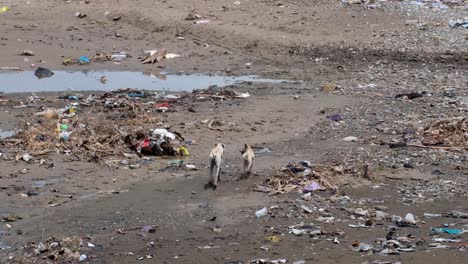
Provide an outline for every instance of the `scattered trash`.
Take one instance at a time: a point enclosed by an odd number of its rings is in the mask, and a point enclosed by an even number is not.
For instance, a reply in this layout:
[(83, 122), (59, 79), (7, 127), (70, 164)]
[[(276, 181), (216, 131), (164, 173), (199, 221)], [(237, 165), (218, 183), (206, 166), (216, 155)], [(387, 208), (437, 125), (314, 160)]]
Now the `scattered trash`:
[(314, 191), (318, 191), (316, 190), (323, 191), (327, 189), (325, 188), (318, 183), (314, 180), (312, 182), (303, 189), (303, 193), (313, 192)]
[(68, 66), (74, 64), (78, 63), (76, 62), (78, 61), (72, 58), (65, 58), (62, 62), (63, 65)]
[(273, 243), (277, 243), (281, 241), (281, 238), (277, 236), (273, 235), (271, 236), (269, 236), (265, 237), (265, 241), (266, 240)]
[(63, 131), (59, 134), (59, 138), (64, 141), (68, 141), (70, 136), (71, 132)]
[(313, 213), (313, 210), (308, 207), (304, 205), (301, 205), (301, 208), (305, 211), (303, 212), (309, 213)]
[(292, 263), (293, 264), (305, 264), (307, 263), (303, 260), (299, 260)]
[(2, 6), (0, 9), (0, 13), (3, 13), (8, 11), (11, 9), (7, 6)]
[(115, 53), (110, 55), (110, 59), (114, 62), (120, 62), (124, 60), (130, 56), (125, 52), (121, 52), (119, 53)]
[(157, 129), (153, 130), (153, 135), (157, 135), (164, 139), (167, 138), (172, 139), (170, 140), (174, 140), (176, 139), (176, 135), (175, 134), (170, 132), (165, 129)]
[(446, 97), (451, 98), (455, 98), (457, 97), (456, 90), (452, 88), (446, 88), (448, 89), (444, 89), (443, 95)]
[(162, 112), (165, 112), (169, 110), (170, 106), (171, 105), (167, 102), (162, 102), (164, 103), (156, 103), (154, 106), (156, 109)]
[(297, 236), (300, 236), (308, 234), (311, 237), (319, 236), (324, 234), (322, 230), (314, 228), (313, 226), (303, 225), (305, 224), (301, 224), (297, 226), (290, 227), (290, 233), (291, 233)]
[(264, 259), (253, 259), (255, 260), (251, 260), (247, 263), (256, 264), (278, 264), (285, 263), (288, 261), (285, 259), (278, 259), (274, 260)]
[(447, 216), (455, 218), (459, 218), (468, 219), (468, 213), (457, 211), (454, 210), (452, 211), (447, 212)]
[(187, 164), (186, 163), (186, 168), (189, 170), (197, 170), (196, 166), (195, 165)]
[(357, 142), (358, 140), (358, 138), (354, 136), (349, 136), (344, 138), (341, 140), (348, 142)]
[(237, 91), (228, 90), (228, 89), (221, 88), (215, 85), (212, 86), (211, 85), (208, 89), (202, 90), (195, 90), (192, 92), (195, 97), (201, 100), (203, 99), (210, 98), (217, 100), (225, 100), (229, 99), (240, 98), (244, 99), (250, 97), (250, 94)]
[(83, 13), (77, 12), (75, 12), (74, 16), (80, 18), (80, 19), (83, 18), (87, 17), (87, 15)]
[(348, 227), (355, 228), (369, 228), (370, 226), (362, 224), (357, 224), (359, 225), (353, 224), (349, 224)]
[[(264, 181), (262, 185), (258, 185), (254, 187), (255, 191), (270, 193), (271, 195), (287, 193), (297, 189), (303, 190), (306, 186), (310, 186), (315, 181), (325, 188), (327, 189), (336, 190), (337, 186), (331, 182), (337, 179), (336, 175), (345, 175), (351, 168), (346, 169), (341, 166), (325, 165), (315, 165), (311, 166), (310, 162), (304, 161), (297, 164), (290, 164), (276, 172), (277, 173)], [(318, 186), (312, 185), (311, 187), (316, 187)]]
[(409, 213), (408, 213), (403, 220), (405, 222), (409, 224), (414, 224), (412, 225), (416, 224), (416, 221), (413, 214)]
[(151, 139), (149, 138), (144, 139), (144, 140), (137, 144), (136, 148), (138, 154), (149, 155), (158, 156), (162, 156), (166, 155), (170, 156), (174, 156), (177, 154), (176, 150), (173, 146), (170, 141), (162, 139), (156, 140)]
[(407, 147), (408, 146), (406, 142), (392, 142), (394, 143), (389, 143), (389, 147), (392, 149), (396, 148), (400, 148)]
[(89, 64), (90, 62), (90, 61), (89, 57), (85, 56), (81, 56), (78, 58), (78, 62), (80, 65)]
[(145, 226), (142, 228), (142, 232), (143, 231), (147, 233), (155, 233), (156, 231), (156, 227), (152, 226)]
[(28, 162), (31, 160), (32, 160), (32, 156), (29, 154), (27, 153), (23, 155), (22, 158), (23, 161)]
[(19, 55), (24, 56), (35, 56), (34, 52), (33, 52), (30, 50), (26, 50), (20, 53), (22, 54)]
[(83, 262), (87, 260), (87, 255), (83, 254), (81, 256), (80, 254), (79, 261), (79, 262)]
[(429, 218), (438, 218), (443, 216), (440, 214), (436, 214), (424, 213), (424, 217)]
[(442, 242), (455, 243), (459, 243), (463, 240), (459, 239), (455, 239), (439, 238), (433, 238), (432, 240), (435, 242)]
[(235, 96), (235, 98), (246, 98), (250, 97), (250, 94), (248, 93), (237, 93)]
[(360, 4), (364, 3), (364, 0), (342, 0), (342, 3), (355, 4)]
[(23, 218), (13, 214), (10, 214), (8, 215), (3, 217), (2, 220), (4, 222), (14, 222), (22, 219)]
[(211, 22), (209, 19), (203, 19), (195, 21), (194, 20), (194, 24), (207, 24)]
[(406, 93), (398, 94), (394, 97), (397, 98), (405, 98), (411, 100), (418, 98), (420, 98), (427, 94), (426, 92), (413, 92), (411, 93)]
[(5, 71), (23, 71), (23, 69), (18, 67), (0, 67), (0, 70)]
[(435, 170), (431, 172), (431, 175), (444, 175), (444, 172), (443, 172), (439, 170)]
[(450, 19), (449, 21), (449, 25), (451, 28), (455, 28), (459, 27), (468, 28), (468, 18), (463, 19), (457, 18), (455, 19)]
[(168, 53), (163, 57), (167, 59), (172, 59), (180, 57), (180, 55), (178, 54), (172, 53)]
[(272, 152), (271, 151), (270, 149), (266, 148), (259, 148), (253, 147), (254, 151), (254, 154), (257, 155), (268, 153)]
[(189, 21), (193, 20), (197, 20), (202, 18), (202, 16), (196, 13), (194, 12), (196, 11), (191, 11), (187, 16), (185, 19), (185, 20), (189, 20)]
[(222, 228), (216, 227), (214, 227), (212, 228), (213, 232), (217, 233), (221, 233), (222, 232)]
[(398, 216), (393, 216), (392, 220), (397, 226), (404, 227), (415, 227), (416, 225), (416, 221), (414, 215), (410, 213), (406, 214), (405, 218), (402, 218)]
[(182, 147), (177, 147), (176, 149), (176, 153), (181, 156), (185, 156), (188, 157), (190, 155), (188, 149), (184, 146), (180, 146)]
[(256, 218), (260, 218), (266, 216), (267, 214), (267, 208), (265, 207), (255, 212), (255, 214)]
[(363, 252), (367, 252), (373, 249), (374, 248), (370, 245), (365, 243), (359, 243), (357, 249), (358, 251)]
[(342, 121), (343, 119), (340, 114), (335, 114), (333, 115), (327, 116), (326, 118), (336, 122)]
[(324, 83), (322, 86), (322, 91), (327, 92), (332, 92), (336, 90), (337, 90), (338, 86), (336, 84), (332, 83)]
[(432, 231), (439, 233), (445, 233), (453, 235), (459, 235), (464, 233), (466, 231), (458, 229), (442, 228), (432, 228)]

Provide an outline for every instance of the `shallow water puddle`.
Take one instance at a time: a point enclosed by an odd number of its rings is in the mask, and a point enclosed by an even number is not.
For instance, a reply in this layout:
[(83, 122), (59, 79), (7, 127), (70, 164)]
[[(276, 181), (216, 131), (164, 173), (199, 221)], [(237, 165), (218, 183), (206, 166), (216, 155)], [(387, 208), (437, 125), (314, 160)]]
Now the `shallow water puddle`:
[(165, 75), (158, 72), (144, 73), (140, 72), (122, 71), (54, 71), (52, 76), (38, 79), (35, 75), (33, 71), (24, 71), (20, 72), (6, 72), (0, 73), (0, 92), (10, 93), (27, 92), (47, 92), (73, 90), (80, 91), (109, 91), (124, 88), (134, 88), (150, 90), (181, 91), (191, 91), (195, 89), (205, 89), (212, 85), (216, 85), (220, 87), (242, 82), (250, 82), (277, 83), (286, 82), (285, 80), (263, 79), (253, 75), (236, 77), (209, 75), (197, 74), (189, 75), (169, 74)]

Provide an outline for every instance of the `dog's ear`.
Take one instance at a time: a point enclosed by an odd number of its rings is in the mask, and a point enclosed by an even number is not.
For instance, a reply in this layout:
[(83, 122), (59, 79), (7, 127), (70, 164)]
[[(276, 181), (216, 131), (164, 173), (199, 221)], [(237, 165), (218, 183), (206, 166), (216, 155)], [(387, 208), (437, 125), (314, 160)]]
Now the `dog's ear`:
[(225, 146), (224, 144), (223, 144), (221, 144), (224, 150)]
[(246, 144), (244, 144), (244, 148), (247, 149), (248, 147), (248, 145)]

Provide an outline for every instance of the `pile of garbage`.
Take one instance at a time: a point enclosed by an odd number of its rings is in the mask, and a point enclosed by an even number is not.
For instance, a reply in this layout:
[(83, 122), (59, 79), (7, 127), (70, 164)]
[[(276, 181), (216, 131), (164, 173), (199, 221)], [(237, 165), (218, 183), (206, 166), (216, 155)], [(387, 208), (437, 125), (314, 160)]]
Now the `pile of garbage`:
[(464, 149), (468, 149), (468, 121), (466, 117), (457, 117), (453, 118), (449, 118), (435, 121), (426, 127), (423, 132), (423, 138), (422, 143), (427, 146), (437, 146), (452, 147)]
[[(175, 156), (182, 153), (188, 155), (188, 151), (182, 145), (184, 142), (182, 137), (165, 129), (148, 130), (146, 133), (139, 129), (139, 122), (131, 119), (101, 121), (100, 117), (84, 117), (76, 116), (72, 118), (62, 119), (44, 119), (39, 123), (33, 125), (29, 125), (24, 124), (24, 128), (18, 133), (17, 137), (27, 150), (34, 156), (49, 153), (47, 152), (57, 151), (98, 162), (110, 163), (120, 161), (119, 157), (132, 158), (137, 158), (136, 154), (129, 154), (129, 150), (133, 150), (141, 157), (142, 155), (165, 156)], [(148, 121), (155, 118), (151, 116), (142, 117), (141, 115), (139, 121)]]
[(275, 173), (275, 174), (267, 179), (261, 184), (254, 187), (254, 190), (260, 192), (268, 193), (272, 195), (288, 193), (294, 190), (304, 193), (327, 190), (328, 189), (334, 191), (338, 190), (339, 185), (343, 184), (343, 177), (339, 177), (340, 175), (349, 177), (353, 177), (355, 173), (355, 169), (351, 167), (344, 168), (342, 165), (311, 165), (311, 163), (307, 161), (302, 161), (297, 164), (293, 163), (289, 164)]
[[(39, 112), (35, 113), (35, 121), (20, 121), (20, 128), (14, 138), (3, 140), (2, 144), (12, 147), (18, 147), (22, 157), (25, 151), (33, 157), (53, 152), (71, 155), (80, 159), (114, 165), (121, 163), (123, 158), (137, 159), (145, 155), (160, 156), (188, 156), (188, 151), (185, 146), (184, 138), (179, 133), (160, 127), (160, 115), (155, 114), (163, 109), (168, 111), (170, 101), (145, 91), (129, 89), (107, 93), (98, 98), (92, 95), (86, 98), (80, 95), (64, 95), (59, 98), (71, 101), (63, 108), (44, 108)], [(145, 97), (149, 100), (141, 100)]]
[(50, 237), (45, 242), (33, 243), (29, 243), (24, 246), (25, 253), (21, 256), (15, 259), (16, 263), (37, 263), (38, 259), (41, 259), (60, 262), (61, 263), (73, 263), (89, 261), (90, 257), (89, 256), (94, 250), (102, 250), (102, 246), (92, 243), (90, 238), (73, 237), (61, 239)]

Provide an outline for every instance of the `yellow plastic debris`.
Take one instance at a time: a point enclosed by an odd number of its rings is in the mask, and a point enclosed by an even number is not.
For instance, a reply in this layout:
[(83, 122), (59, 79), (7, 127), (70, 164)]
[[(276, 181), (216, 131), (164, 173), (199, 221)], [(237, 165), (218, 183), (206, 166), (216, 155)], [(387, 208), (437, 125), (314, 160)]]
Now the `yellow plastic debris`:
[(67, 66), (73, 64), (73, 59), (71, 58), (65, 58), (62, 63), (63, 63), (63, 65)]
[(3, 13), (8, 11), (11, 9), (7, 6), (4, 6), (0, 8), (0, 13)]
[(188, 150), (184, 147), (181, 147), (177, 148), (178, 153), (183, 156), (189, 156), (189, 154)]
[(273, 243), (277, 243), (281, 241), (281, 238), (277, 236), (268, 236), (264, 239)]

